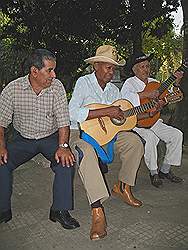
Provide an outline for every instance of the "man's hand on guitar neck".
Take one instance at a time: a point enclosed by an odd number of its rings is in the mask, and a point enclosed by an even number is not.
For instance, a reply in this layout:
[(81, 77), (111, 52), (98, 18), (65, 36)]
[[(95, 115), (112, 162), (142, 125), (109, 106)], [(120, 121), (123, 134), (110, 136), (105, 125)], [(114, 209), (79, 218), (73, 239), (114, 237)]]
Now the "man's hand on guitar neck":
[(138, 114), (137, 117), (138, 120), (143, 120), (144, 119), (151, 118), (157, 114), (160, 110), (158, 110), (158, 109), (154, 107), (153, 109), (148, 112)]
[(183, 77), (184, 73), (185, 72), (180, 71), (176, 71), (174, 74), (175, 78), (176, 76), (176, 81), (174, 85), (175, 87), (179, 87), (180, 86), (180, 82)]

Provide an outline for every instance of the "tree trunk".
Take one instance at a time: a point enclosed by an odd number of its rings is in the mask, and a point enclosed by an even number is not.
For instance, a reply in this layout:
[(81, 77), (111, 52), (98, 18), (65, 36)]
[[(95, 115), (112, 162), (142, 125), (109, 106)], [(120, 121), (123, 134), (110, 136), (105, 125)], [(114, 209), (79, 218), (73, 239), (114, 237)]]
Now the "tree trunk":
[(143, 1), (139, 0), (133, 0), (135, 1), (130, 1), (130, 9), (135, 19), (136, 16), (136, 22), (133, 22), (132, 31), (133, 31), (132, 35), (133, 47), (133, 53), (136, 53), (141, 51), (142, 49), (142, 30), (143, 18), (142, 13), (144, 12), (143, 7)]
[[(182, 80), (181, 87), (182, 90), (184, 94), (184, 98), (181, 102), (177, 104), (172, 125), (176, 126), (184, 132), (184, 145), (188, 145), (188, 108), (187, 110), (188, 104), (188, 70), (187, 70)], [(187, 62), (187, 66), (188, 64), (188, 0), (181, 0), (181, 3), (183, 11), (183, 20), (184, 24), (183, 25), (184, 35), (183, 54), (183, 60)]]

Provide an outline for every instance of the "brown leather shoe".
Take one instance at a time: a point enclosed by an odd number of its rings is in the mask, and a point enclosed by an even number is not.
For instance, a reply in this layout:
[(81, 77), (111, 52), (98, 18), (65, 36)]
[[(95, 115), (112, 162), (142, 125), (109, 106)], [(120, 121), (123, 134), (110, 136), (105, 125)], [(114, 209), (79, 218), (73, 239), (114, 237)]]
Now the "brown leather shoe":
[(103, 238), (107, 235), (106, 226), (107, 228), (105, 215), (104, 213), (104, 209), (101, 207), (97, 207), (99, 208), (92, 208), (92, 225), (90, 233), (90, 238), (91, 240), (95, 240)]
[(119, 184), (115, 184), (112, 190), (112, 195), (113, 195), (120, 198), (129, 205), (135, 207), (140, 207), (142, 204), (143, 203), (135, 198), (134, 197), (131, 191), (131, 186), (130, 186), (127, 184), (125, 184), (125, 187), (123, 192), (121, 192), (120, 187), (121, 184), (119, 180), (118, 183)]

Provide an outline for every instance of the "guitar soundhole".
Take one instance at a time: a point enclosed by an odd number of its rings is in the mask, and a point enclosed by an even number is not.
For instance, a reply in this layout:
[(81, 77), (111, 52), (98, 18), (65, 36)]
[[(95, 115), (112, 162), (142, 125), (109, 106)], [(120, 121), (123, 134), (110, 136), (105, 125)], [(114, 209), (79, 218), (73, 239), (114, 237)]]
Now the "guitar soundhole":
[(111, 118), (112, 123), (117, 126), (120, 126), (124, 124), (126, 120), (125, 116), (124, 119), (120, 120), (115, 118)]

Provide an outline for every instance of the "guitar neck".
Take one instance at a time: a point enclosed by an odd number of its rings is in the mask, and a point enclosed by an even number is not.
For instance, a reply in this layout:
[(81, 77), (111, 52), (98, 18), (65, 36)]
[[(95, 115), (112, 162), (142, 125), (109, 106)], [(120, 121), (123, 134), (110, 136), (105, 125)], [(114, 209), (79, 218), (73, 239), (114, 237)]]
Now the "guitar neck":
[(156, 103), (154, 101), (150, 101), (152, 102), (145, 103), (139, 106), (137, 106), (133, 108), (129, 109), (125, 111), (124, 112), (125, 117), (128, 117), (136, 115), (144, 112), (148, 110), (153, 108), (154, 107)]
[[(167, 89), (175, 82), (176, 78), (174, 75), (171, 75), (167, 80), (162, 83), (158, 89), (159, 90), (159, 94), (161, 94)], [(178, 71), (181, 71), (186, 72), (184, 71), (188, 68), (184, 65), (181, 65), (178, 69)]]
[(159, 96), (161, 94), (167, 89), (175, 82), (176, 79), (177, 78), (173, 75), (169, 77), (166, 81), (161, 84), (158, 90), (159, 92)]

